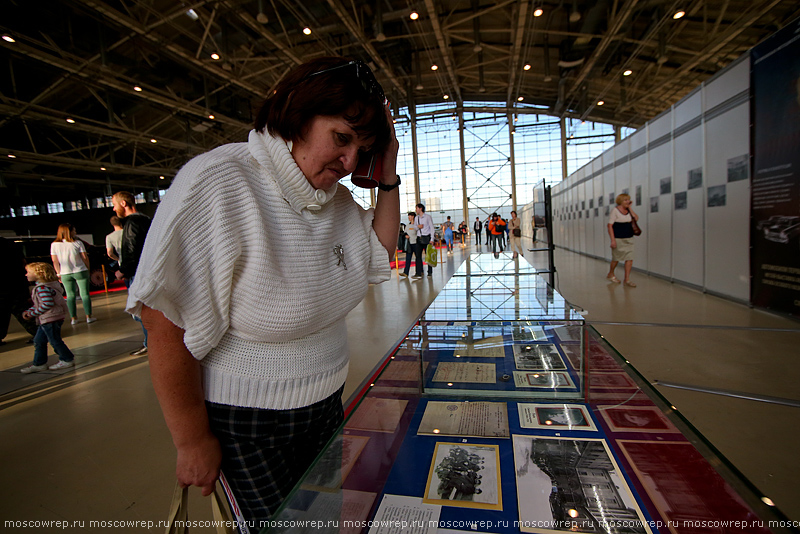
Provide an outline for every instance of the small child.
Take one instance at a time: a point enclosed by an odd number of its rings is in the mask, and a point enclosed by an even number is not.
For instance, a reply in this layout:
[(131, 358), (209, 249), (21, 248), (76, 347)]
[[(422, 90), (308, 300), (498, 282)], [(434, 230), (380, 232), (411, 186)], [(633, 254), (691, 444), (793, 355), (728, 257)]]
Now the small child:
[(48, 367), (51, 371), (69, 368), (74, 366), (74, 356), (61, 337), (61, 328), (68, 311), (54, 266), (41, 262), (26, 265), (26, 274), (28, 281), (35, 281), (36, 285), (33, 290), (32, 297), (34, 305), (22, 314), (27, 319), (34, 317), (39, 326), (33, 340), (35, 349), (33, 365), (21, 369), (21, 373), (28, 374), (47, 370), (47, 343), (50, 342), (59, 358), (59, 362)]

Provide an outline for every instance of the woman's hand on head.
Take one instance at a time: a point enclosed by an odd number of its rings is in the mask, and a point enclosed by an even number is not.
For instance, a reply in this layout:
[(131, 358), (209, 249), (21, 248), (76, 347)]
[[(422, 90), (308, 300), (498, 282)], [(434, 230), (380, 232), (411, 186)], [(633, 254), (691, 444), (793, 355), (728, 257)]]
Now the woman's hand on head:
[(177, 447), (178, 454), (177, 459), (176, 475), (181, 487), (196, 486), (201, 487), (203, 497), (210, 495), (213, 491), (220, 474), (221, 456), (221, 450), (219, 442), (213, 434), (210, 434), (204, 439), (186, 446)]

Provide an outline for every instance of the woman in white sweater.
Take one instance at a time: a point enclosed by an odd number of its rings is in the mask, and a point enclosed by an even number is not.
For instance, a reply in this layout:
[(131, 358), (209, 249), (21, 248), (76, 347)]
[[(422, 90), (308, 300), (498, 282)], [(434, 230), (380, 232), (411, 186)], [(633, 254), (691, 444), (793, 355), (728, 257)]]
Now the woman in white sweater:
[[(390, 279), (389, 254), (394, 252), (399, 224), (399, 177), (395, 174), (398, 145), (382, 89), (364, 62), (322, 57), (290, 71), (264, 103), (247, 142), (221, 146), (188, 162), (176, 177), (152, 223), (128, 302), (128, 311), (141, 316), (148, 331), (152, 380), (178, 452), (177, 475), (182, 486), (197, 485), (208, 496), (222, 471), (246, 520), (258, 523), (268, 519), (342, 421), (341, 391), (349, 368), (345, 316), (365, 296), (368, 285)], [(376, 209), (362, 210), (338, 181), (353, 172), (360, 153), (378, 153), (383, 163)]]

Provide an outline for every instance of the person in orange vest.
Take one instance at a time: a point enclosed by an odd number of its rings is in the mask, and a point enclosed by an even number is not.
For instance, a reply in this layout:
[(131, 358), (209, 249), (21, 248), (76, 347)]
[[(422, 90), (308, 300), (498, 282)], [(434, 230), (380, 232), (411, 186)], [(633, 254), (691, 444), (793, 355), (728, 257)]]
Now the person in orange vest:
[(506, 223), (497, 213), (493, 213), (488, 224), (488, 230), (492, 237), (492, 252), (495, 253), (499, 251), (496, 250), (499, 245), (500, 252), (503, 252), (503, 246), (500, 238), (505, 230)]

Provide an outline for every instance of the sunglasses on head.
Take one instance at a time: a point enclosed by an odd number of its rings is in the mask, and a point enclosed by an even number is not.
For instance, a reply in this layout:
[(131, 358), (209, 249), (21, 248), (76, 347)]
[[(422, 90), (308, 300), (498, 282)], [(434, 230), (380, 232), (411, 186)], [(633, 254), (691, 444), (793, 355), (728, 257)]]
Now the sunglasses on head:
[(356, 76), (365, 92), (370, 96), (377, 96), (382, 102), (386, 99), (381, 86), (376, 79), (370, 68), (363, 62), (359, 60), (353, 60), (346, 63), (312, 73), (306, 76), (303, 81), (307, 80), (314, 76), (346, 68), (354, 68)]

